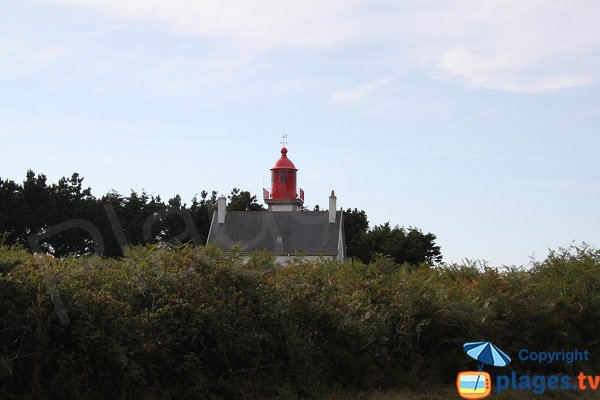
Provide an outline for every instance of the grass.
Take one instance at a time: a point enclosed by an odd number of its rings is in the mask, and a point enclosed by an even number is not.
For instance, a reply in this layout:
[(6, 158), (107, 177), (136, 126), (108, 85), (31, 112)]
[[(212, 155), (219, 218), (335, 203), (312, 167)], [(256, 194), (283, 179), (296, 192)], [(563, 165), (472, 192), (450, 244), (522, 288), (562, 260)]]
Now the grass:
[[(436, 388), (429, 391), (413, 391), (407, 390), (384, 392), (353, 393), (351, 392), (333, 392), (323, 398), (326, 400), (435, 400), (460, 399), (454, 387)], [(494, 392), (486, 399), (493, 400), (529, 400), (533, 398), (548, 399), (596, 400), (600, 398), (600, 391), (583, 391), (579, 392), (565, 391), (549, 391), (538, 396), (531, 391), (517, 391), (507, 390), (500, 394)]]

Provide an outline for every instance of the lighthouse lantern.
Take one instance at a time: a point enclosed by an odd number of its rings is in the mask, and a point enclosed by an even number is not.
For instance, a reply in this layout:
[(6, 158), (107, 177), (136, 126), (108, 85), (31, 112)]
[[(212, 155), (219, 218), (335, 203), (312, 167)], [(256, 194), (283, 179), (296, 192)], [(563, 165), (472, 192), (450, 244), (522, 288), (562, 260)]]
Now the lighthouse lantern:
[(287, 156), (288, 149), (284, 146), (281, 150), (281, 157), (271, 169), (271, 193), (264, 189), (264, 200), (268, 205), (270, 211), (297, 211), (303, 206), (303, 190), (301, 189), (302, 196), (298, 196), (297, 185), (297, 169), (293, 163)]

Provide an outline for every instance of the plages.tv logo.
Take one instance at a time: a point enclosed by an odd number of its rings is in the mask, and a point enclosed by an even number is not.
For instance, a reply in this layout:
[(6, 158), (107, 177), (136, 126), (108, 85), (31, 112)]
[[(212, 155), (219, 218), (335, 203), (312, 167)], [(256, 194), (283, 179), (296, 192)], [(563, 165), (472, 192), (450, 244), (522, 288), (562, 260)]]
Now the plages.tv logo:
[(462, 398), (469, 399), (483, 399), (491, 394), (492, 387), (490, 374), (482, 370), (487, 365), (502, 367), (506, 366), (510, 363), (511, 359), (508, 355), (490, 342), (470, 342), (464, 344), (463, 347), (468, 356), (476, 360), (478, 365), (478, 371), (462, 371), (457, 375), (456, 384), (458, 393)]

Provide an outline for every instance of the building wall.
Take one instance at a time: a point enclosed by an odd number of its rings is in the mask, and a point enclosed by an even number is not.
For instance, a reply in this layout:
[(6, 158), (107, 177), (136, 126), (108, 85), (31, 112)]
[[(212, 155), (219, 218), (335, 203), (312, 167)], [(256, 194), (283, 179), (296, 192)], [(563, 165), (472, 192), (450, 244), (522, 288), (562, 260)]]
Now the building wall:
[[(287, 264), (288, 261), (291, 261), (297, 258), (300, 258), (306, 260), (320, 260), (318, 259), (334, 260), (338, 259), (338, 256), (295, 256), (292, 255), (288, 256), (276, 256), (274, 261), (278, 264), (283, 264), (281, 265)], [(241, 258), (243, 262), (245, 262), (249, 261), (250, 257), (251, 256), (242, 256)]]
[(343, 223), (344, 225), (343, 216), (343, 209), (340, 215), (340, 227), (338, 235), (338, 257), (337, 257), (339, 261), (344, 261), (345, 259), (345, 241), (344, 228)]
[[(304, 260), (317, 260), (321, 259), (334, 260), (338, 257), (335, 256), (299, 256), (299, 259), (300, 258)], [(276, 256), (276, 262), (279, 264), (286, 264), (287, 262), (292, 260), (298, 257), (298, 256)]]
[(340, 233), (338, 240), (338, 257), (337, 257), (339, 261), (344, 261), (345, 256), (344, 252), (344, 248), (345, 246), (341, 232)]
[(286, 212), (298, 211), (298, 205), (294, 203), (292, 204), (270, 204), (269, 207), (269, 211)]

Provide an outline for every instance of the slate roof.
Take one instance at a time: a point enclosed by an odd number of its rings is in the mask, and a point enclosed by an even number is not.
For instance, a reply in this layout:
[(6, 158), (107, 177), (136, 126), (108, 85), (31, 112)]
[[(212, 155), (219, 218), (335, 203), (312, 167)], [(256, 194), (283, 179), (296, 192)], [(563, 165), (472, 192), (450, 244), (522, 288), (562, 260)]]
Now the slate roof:
[(225, 251), (229, 251), (233, 245), (238, 244), (243, 255), (259, 250), (266, 250), (278, 255), (293, 255), (298, 252), (307, 255), (337, 256), (342, 211), (336, 211), (336, 219), (335, 223), (329, 223), (329, 211), (309, 211), (287, 212), (259, 211), (226, 211), (225, 223), (221, 224), (217, 223), (217, 212), (215, 211), (212, 220), (207, 243), (215, 243)]

